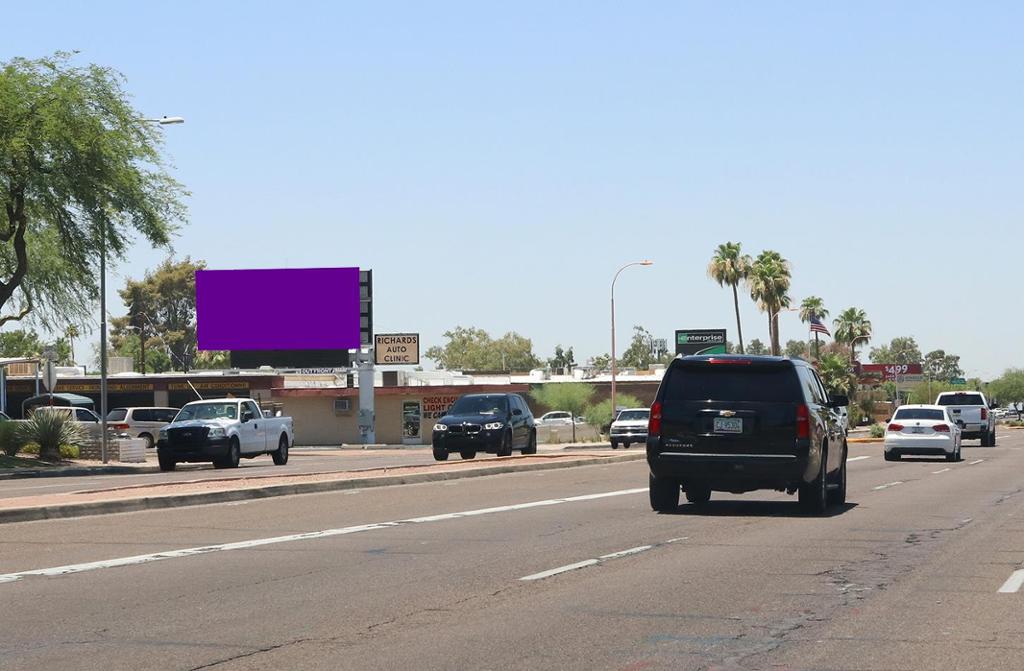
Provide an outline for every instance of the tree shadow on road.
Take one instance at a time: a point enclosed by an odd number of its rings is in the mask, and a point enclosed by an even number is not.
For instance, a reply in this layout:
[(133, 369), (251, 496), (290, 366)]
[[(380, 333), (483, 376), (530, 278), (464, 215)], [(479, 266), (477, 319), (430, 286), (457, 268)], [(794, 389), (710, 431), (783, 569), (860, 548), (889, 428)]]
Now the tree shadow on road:
[(858, 503), (848, 502), (840, 506), (830, 506), (822, 515), (804, 513), (795, 498), (791, 501), (747, 501), (735, 500), (711, 501), (702, 505), (683, 504), (674, 511), (662, 514), (685, 516), (718, 517), (833, 517), (841, 515), (857, 507)]

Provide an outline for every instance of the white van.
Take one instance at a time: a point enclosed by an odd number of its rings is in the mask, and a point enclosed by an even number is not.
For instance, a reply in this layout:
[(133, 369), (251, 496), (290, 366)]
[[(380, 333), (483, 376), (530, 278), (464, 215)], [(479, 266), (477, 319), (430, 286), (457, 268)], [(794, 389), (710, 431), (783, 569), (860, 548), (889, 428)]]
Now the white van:
[(140, 438), (146, 441), (147, 449), (155, 446), (157, 437), (161, 428), (173, 421), (179, 410), (174, 408), (154, 407), (138, 407), (134, 408), (115, 408), (109, 411), (107, 417), (108, 427), (121, 433), (125, 433), (134, 438)]

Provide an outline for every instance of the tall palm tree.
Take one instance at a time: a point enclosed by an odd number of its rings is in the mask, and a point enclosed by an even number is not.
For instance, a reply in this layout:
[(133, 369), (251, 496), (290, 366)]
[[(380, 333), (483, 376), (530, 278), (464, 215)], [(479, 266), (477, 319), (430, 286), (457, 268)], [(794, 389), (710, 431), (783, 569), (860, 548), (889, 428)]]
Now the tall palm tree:
[[(823, 299), (815, 296), (810, 296), (801, 301), (799, 316), (802, 322), (809, 324), (813, 317), (823, 321), (830, 315), (829, 311), (825, 308)], [(819, 333), (815, 331), (815, 358), (820, 360), (820, 348)]]
[(834, 321), (835, 330), (834, 337), (836, 341), (849, 344), (851, 352), (851, 366), (855, 360), (855, 348), (858, 340), (869, 341), (872, 333), (872, 325), (863, 309), (852, 307), (842, 311)]
[(708, 276), (715, 281), (722, 287), (727, 285), (732, 288), (738, 335), (738, 347), (740, 355), (744, 353), (744, 348), (740, 315), (738, 304), (738, 285), (747, 279), (751, 265), (751, 257), (741, 254), (741, 243), (727, 242), (718, 246), (715, 251), (707, 269)]
[(79, 338), (80, 334), (79, 329), (74, 325), (70, 325), (66, 328), (65, 335), (69, 339), (71, 358), (71, 363), (75, 363), (74, 344), (75, 338)]
[(781, 352), (778, 322), (778, 315), (782, 308), (789, 306), (791, 300), (788, 294), (791, 278), (789, 263), (778, 252), (767, 250), (761, 253), (751, 266), (748, 281), (752, 298), (761, 310), (767, 312), (772, 354), (778, 356)]

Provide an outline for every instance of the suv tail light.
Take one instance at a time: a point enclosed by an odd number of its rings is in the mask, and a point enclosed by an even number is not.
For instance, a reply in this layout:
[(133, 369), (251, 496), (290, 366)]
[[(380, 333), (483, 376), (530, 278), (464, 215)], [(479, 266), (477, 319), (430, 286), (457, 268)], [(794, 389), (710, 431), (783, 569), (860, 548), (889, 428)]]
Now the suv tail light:
[(110, 425), (112, 429), (119, 430), (126, 430), (130, 428), (130, 425), (125, 423), (116, 423), (118, 424), (114, 424)]
[(983, 420), (987, 420), (988, 416), (988, 411), (987, 409), (983, 407), (980, 412), (981, 412), (981, 419)]
[(651, 407), (648, 426), (648, 437), (659, 437), (661, 432), (662, 408), (662, 403), (656, 400)]
[(797, 406), (796, 418), (797, 428), (797, 438), (804, 439), (810, 437), (810, 418), (809, 407), (805, 404), (801, 404)]
[(903, 430), (904, 426), (900, 424), (896, 423), (892, 423), (888, 425), (887, 430), (893, 432), (899, 432)]
[(934, 431), (938, 432), (942, 432), (949, 433), (951, 428), (946, 424), (937, 424), (932, 427)]

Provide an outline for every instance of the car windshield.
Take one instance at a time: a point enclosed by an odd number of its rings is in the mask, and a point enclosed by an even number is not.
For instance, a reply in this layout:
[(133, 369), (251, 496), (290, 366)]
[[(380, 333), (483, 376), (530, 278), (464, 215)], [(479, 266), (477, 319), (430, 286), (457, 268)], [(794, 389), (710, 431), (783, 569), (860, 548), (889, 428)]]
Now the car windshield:
[(177, 422), (191, 420), (228, 419), (237, 419), (237, 403), (227, 402), (220, 403), (205, 403), (189, 405), (181, 409), (173, 421)]
[(949, 406), (954, 405), (982, 406), (984, 403), (980, 394), (962, 393), (955, 393), (951, 394), (945, 394), (939, 397), (937, 405)]
[(450, 411), (450, 414), (507, 414), (508, 402), (506, 396), (467, 396), (459, 399), (455, 402)]
[(107, 419), (109, 421), (119, 422), (124, 420), (127, 415), (127, 409), (123, 408), (116, 408), (108, 412)]
[(647, 421), (649, 418), (649, 410), (623, 410), (618, 416), (617, 421)]
[(913, 408), (903, 408), (896, 411), (894, 419), (907, 420), (945, 420), (944, 410), (935, 409)]
[(796, 372), (791, 366), (772, 365), (764, 366), (745, 364), (695, 364), (671, 368), (664, 382), (664, 402), (693, 401), (802, 402), (803, 398)]

